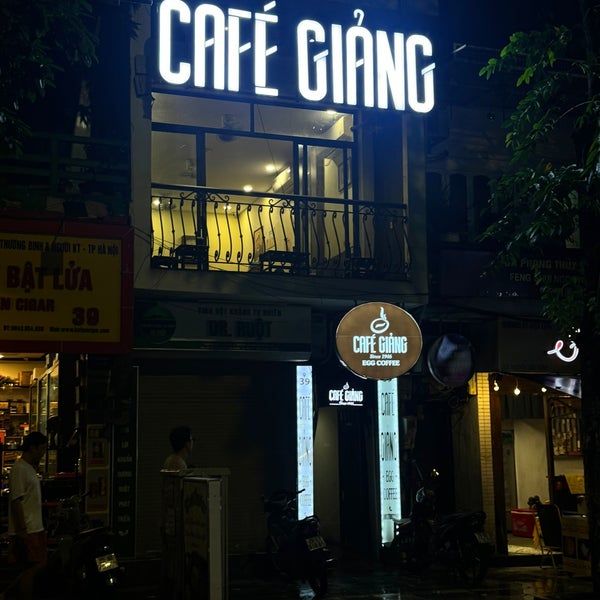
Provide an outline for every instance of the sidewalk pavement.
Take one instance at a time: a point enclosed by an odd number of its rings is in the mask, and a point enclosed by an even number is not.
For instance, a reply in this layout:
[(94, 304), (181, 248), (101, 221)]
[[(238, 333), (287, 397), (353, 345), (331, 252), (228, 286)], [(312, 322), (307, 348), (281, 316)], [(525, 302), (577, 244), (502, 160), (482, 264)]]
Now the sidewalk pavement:
[[(468, 588), (459, 583), (448, 571), (441, 568), (432, 569), (420, 576), (405, 574), (376, 565), (360, 564), (335, 568), (330, 577), (329, 590), (326, 600), (555, 600), (592, 600), (591, 580), (573, 577), (562, 571), (547, 567), (505, 567), (493, 568), (480, 586)], [(229, 584), (229, 600), (312, 600), (313, 594), (308, 585), (292, 581), (287, 581), (272, 573), (266, 573), (251, 559), (235, 568)], [(156, 586), (142, 584), (124, 589), (121, 598), (129, 600), (155, 600), (159, 598)]]

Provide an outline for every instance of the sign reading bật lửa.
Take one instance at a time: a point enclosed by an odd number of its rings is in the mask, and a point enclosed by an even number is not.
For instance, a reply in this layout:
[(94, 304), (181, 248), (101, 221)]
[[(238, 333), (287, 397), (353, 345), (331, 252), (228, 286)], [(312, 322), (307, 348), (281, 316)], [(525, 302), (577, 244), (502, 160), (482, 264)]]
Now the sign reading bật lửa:
[(105, 239), (59, 235), (0, 232), (0, 340), (26, 342), (97, 342), (112, 343), (119, 342), (121, 335), (121, 287), (122, 243), (120, 239)]

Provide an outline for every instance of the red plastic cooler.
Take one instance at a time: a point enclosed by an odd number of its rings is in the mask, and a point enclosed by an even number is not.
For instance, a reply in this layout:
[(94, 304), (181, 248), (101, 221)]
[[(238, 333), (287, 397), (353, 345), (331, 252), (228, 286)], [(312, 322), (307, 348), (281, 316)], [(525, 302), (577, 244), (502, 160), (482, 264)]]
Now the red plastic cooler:
[(535, 511), (530, 509), (524, 509), (519, 508), (511, 510), (512, 534), (518, 537), (525, 537), (532, 538), (535, 522)]

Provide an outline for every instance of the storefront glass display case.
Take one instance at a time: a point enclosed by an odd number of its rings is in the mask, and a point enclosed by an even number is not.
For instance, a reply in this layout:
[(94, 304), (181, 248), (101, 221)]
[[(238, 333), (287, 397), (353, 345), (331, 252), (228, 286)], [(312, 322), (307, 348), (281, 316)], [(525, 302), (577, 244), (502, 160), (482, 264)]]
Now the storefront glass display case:
[(48, 378), (44, 375), (40, 378), (38, 390), (39, 390), (38, 397), (38, 425), (40, 433), (47, 434), (48, 403)]
[(53, 416), (57, 420), (58, 413), (59, 385), (58, 381), (59, 367), (58, 362), (43, 372), (35, 382), (29, 388), (29, 394), (31, 410), (29, 417), (29, 431), (39, 431), (49, 437), (49, 449), (46, 456), (41, 460), (40, 471), (46, 475), (54, 473), (56, 469), (56, 449), (51, 443)]
[(38, 411), (39, 385), (37, 380), (32, 383), (30, 387), (29, 396), (30, 394), (30, 416), (30, 431), (37, 431), (39, 426), (38, 417)]
[(56, 364), (50, 368), (40, 377), (38, 389), (38, 417), (37, 424), (40, 431), (48, 436), (48, 450), (46, 456), (42, 461), (40, 465), (40, 469), (46, 476), (56, 474), (57, 452), (57, 443), (55, 431), (58, 417), (59, 391), (59, 366)]
[(47, 434), (49, 439), (47, 457), (47, 466), (46, 475), (52, 475), (56, 474), (57, 466), (57, 431), (58, 415), (59, 393), (59, 368), (57, 364), (48, 374), (48, 415)]

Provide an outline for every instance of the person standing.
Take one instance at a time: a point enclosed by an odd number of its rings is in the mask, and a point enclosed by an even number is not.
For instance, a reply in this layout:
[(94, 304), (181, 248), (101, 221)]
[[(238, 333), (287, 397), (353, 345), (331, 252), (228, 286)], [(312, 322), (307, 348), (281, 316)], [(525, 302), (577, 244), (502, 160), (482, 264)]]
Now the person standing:
[(15, 584), (19, 591), (21, 599), (33, 599), (33, 583), (36, 572), (47, 563), (47, 542), (42, 517), (42, 504), (40, 479), (37, 472), (40, 462), (47, 450), (47, 437), (38, 431), (26, 435), (21, 448), (23, 454), (12, 466), (9, 476), (9, 535), (11, 539), (11, 553), (14, 560), (24, 571)]
[[(162, 544), (161, 576), (160, 589), (160, 598), (167, 599), (175, 598), (176, 590), (176, 565), (173, 552), (173, 532), (167, 533), (168, 513), (174, 523), (174, 508), (171, 502), (166, 501), (166, 497), (163, 493), (163, 504), (161, 515), (160, 529)], [(190, 427), (180, 426), (172, 429), (169, 435), (172, 452), (164, 462), (162, 471), (179, 472), (188, 468), (187, 462), (191, 454), (194, 441)]]
[(166, 459), (163, 466), (163, 470), (172, 471), (178, 471), (188, 469), (187, 462), (192, 452), (194, 440), (190, 427), (180, 426), (171, 430), (169, 438), (173, 452)]

